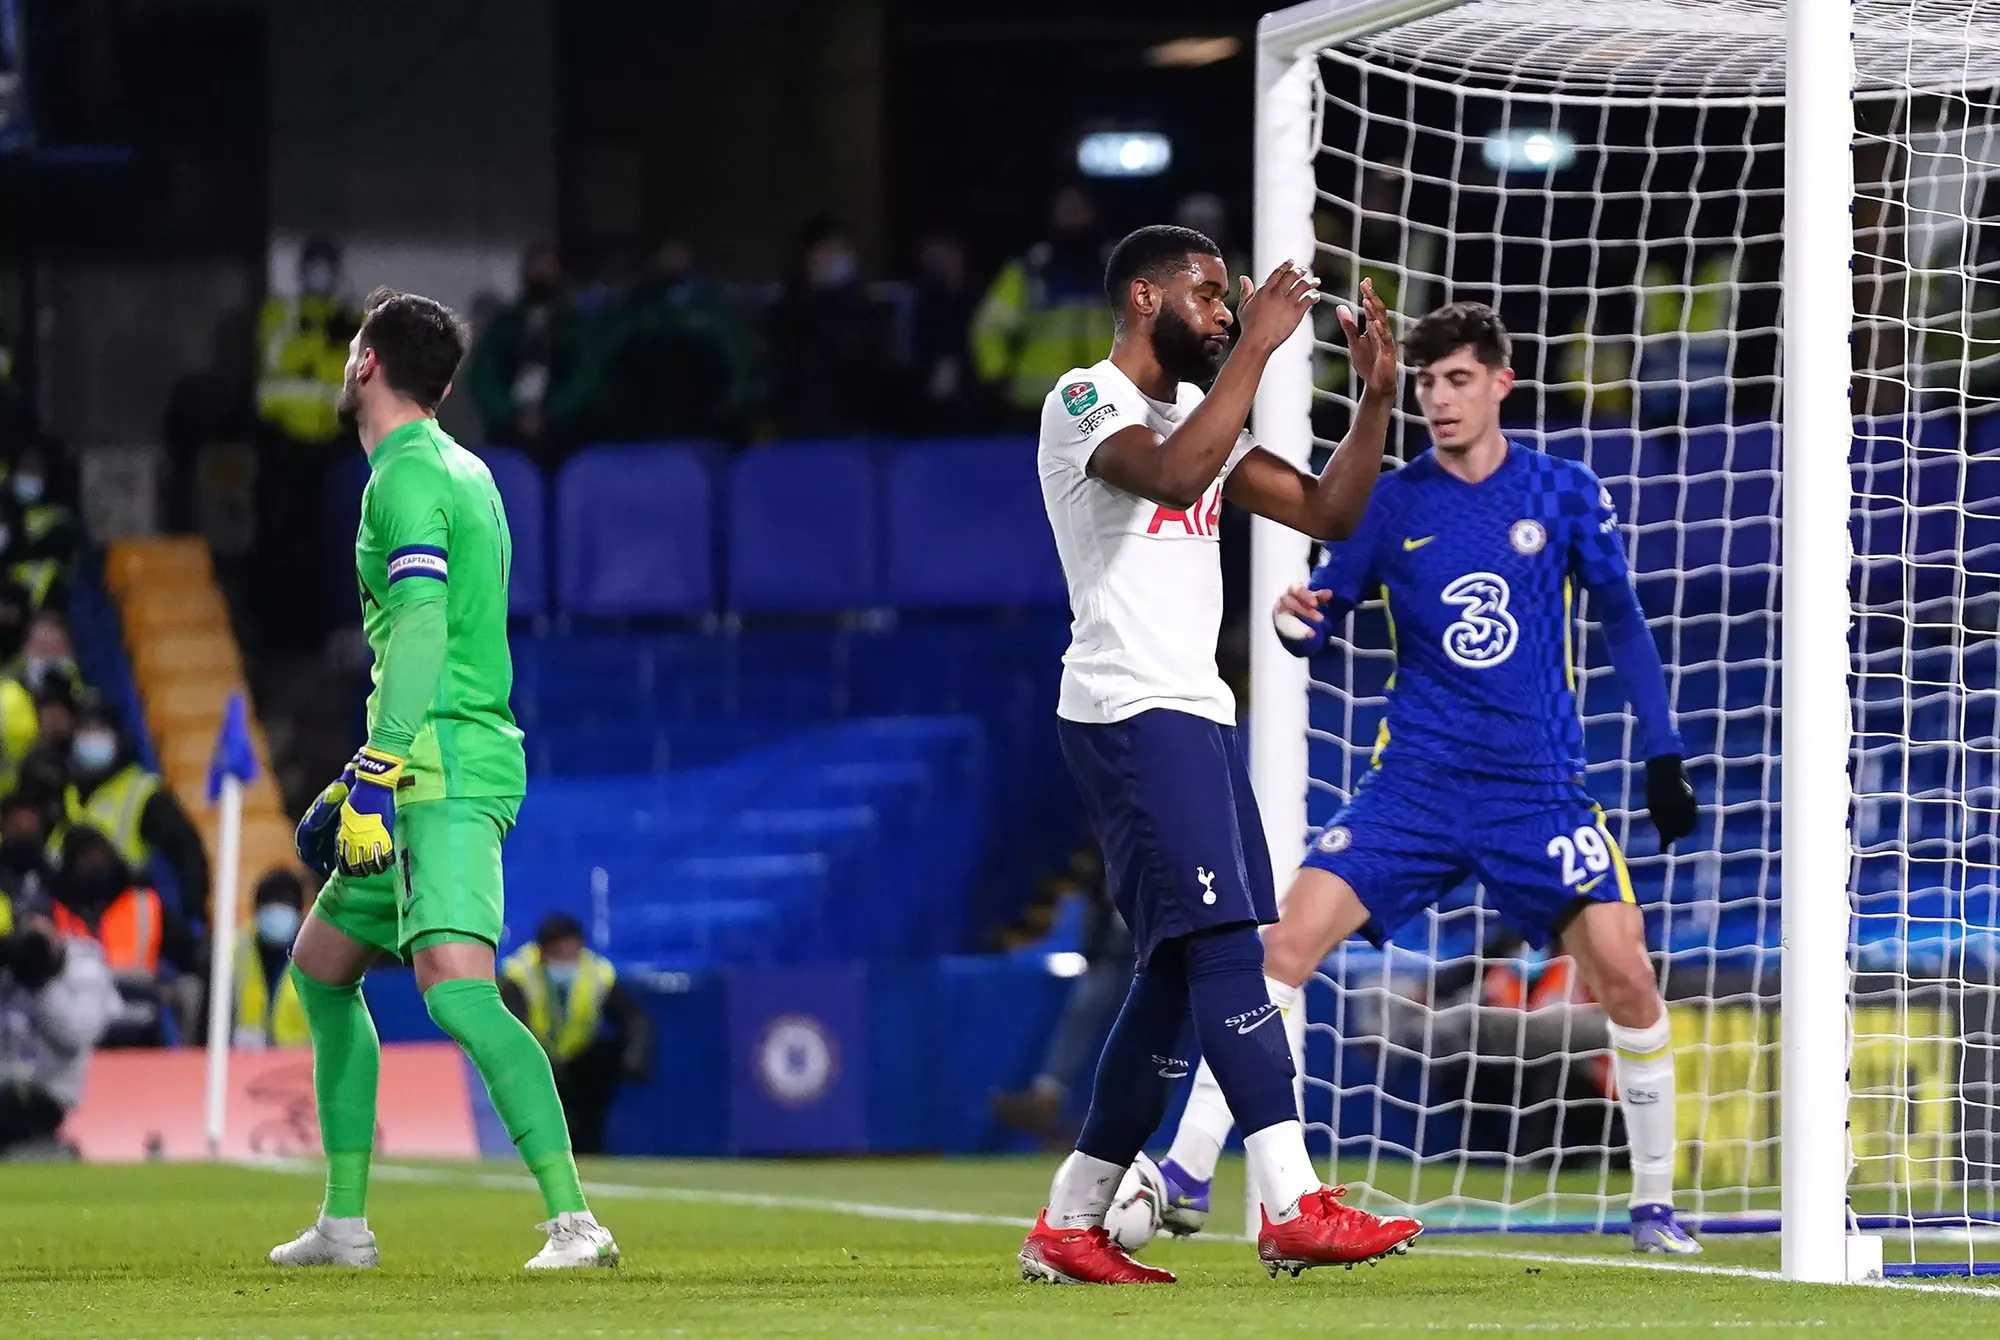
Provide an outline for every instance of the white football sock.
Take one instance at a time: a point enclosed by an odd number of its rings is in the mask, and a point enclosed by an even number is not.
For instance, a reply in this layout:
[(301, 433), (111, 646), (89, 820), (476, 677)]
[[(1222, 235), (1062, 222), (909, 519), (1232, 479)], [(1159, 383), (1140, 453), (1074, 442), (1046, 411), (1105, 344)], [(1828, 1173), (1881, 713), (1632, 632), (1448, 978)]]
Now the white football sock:
[(1281, 1025), (1284, 1029), (1294, 1068), (1294, 1086), (1295, 1103), (1302, 1117), (1302, 1095), (1305, 1073), (1304, 1056), (1307, 1019), (1304, 1004), (1302, 987), (1288, 985), (1267, 976), (1265, 982), (1269, 999), (1280, 1008), (1282, 1014)]
[(1051, 1227), (1059, 1229), (1088, 1228), (1102, 1224), (1127, 1169), (1075, 1150), (1059, 1168), (1052, 1187), (1047, 1219)]
[[(1205, 1058), (1197, 1069), (1190, 1095), (1167, 1157), (1198, 1181), (1211, 1181), (1221, 1152), (1235, 1121)], [(1279, 1007), (1295, 1069), (1294, 1087), (1295, 1101), (1304, 1077), (1303, 1055), (1306, 1020), (1302, 1005), (1302, 989), (1265, 977), (1265, 983), (1270, 1000)]]
[(1294, 1120), (1279, 1123), (1246, 1136), (1244, 1141), (1249, 1175), (1261, 1196), (1266, 1216), (1275, 1224), (1295, 1217), (1300, 1199), (1322, 1188), (1305, 1147), (1302, 1122)]
[(1672, 1205), (1677, 1140), (1675, 1074), (1669, 1018), (1663, 1006), (1659, 1019), (1646, 1029), (1630, 1029), (1611, 1022), (1608, 1027), (1620, 1105), (1626, 1124), (1632, 1174), (1631, 1205)]
[(1234, 1124), (1234, 1119), (1207, 1060), (1203, 1058), (1197, 1069), (1188, 1101), (1180, 1120), (1167, 1157), (1197, 1181), (1212, 1180), (1221, 1150)]

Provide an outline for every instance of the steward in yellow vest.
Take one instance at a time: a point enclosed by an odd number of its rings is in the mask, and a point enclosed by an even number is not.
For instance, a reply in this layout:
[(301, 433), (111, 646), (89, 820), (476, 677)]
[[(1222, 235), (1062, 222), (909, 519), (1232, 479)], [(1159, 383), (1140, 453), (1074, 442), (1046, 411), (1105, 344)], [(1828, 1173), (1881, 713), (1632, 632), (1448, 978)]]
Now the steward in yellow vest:
[(554, 1062), (570, 1063), (583, 1055), (598, 1039), (605, 1001), (615, 984), (616, 973), (611, 963), (578, 944), (575, 958), (545, 959), (542, 945), (530, 944), (509, 957), (502, 966), (505, 979), (519, 992), (525, 1005), (525, 1022)]
[(651, 1050), (651, 1027), (637, 996), (621, 984), (611, 963), (585, 947), (583, 929), (575, 919), (559, 912), (546, 918), (538, 928), (534, 942), (508, 957), (502, 965), (500, 987), (503, 1000), (548, 1052), (576, 1153), (603, 1153), (605, 1128), (616, 1087), (622, 1081), (645, 1083)]
[[(66, 591), (64, 585), (81, 542), (80, 526), (74, 509), (52, 495), (49, 465), (39, 449), (30, 445), (3, 466), (12, 506), (10, 526), (19, 528), (1, 547), (8, 557), (7, 576), (22, 587), (36, 610), (50, 603), (53, 596), (59, 606)], [(30, 690), (39, 692), (40, 684), (29, 683)]]
[(306, 1018), (286, 968), (291, 947), (301, 926), (304, 890), (297, 874), (283, 868), (270, 871), (261, 878), (254, 892), (254, 920), (237, 933), (235, 966), (236, 1000), (232, 1045), (249, 1048), (309, 1046), (310, 1040)]
[(292, 443), (311, 445), (331, 444), (342, 432), (336, 406), (343, 386), (348, 344), (359, 325), (359, 317), (339, 292), (340, 252), (329, 240), (317, 238), (306, 241), (299, 262), (299, 292), (294, 296), (275, 295), (266, 300), (259, 319), (259, 361), (256, 394), (258, 418)]
[(63, 796), (63, 824), (51, 837), (51, 850), (59, 848), (68, 825), (87, 824), (105, 834), (134, 877), (143, 877), (156, 853), (172, 873), (182, 904), (194, 907), (206, 906), (210, 888), (209, 862), (199, 832), (161, 778), (137, 761), (129, 744), (100, 703), (86, 703), (80, 710), (70, 749), (71, 784)]
[(1079, 189), (1071, 186), (1058, 193), (1051, 208), (1051, 237), (1003, 265), (974, 313), (968, 341), (976, 375), (1008, 406), (1023, 413), (1037, 411), (1054, 383), (1070, 369), (1090, 366), (1108, 356), (1114, 334), (1113, 316), (1104, 291), (1104, 259), (1093, 205)]

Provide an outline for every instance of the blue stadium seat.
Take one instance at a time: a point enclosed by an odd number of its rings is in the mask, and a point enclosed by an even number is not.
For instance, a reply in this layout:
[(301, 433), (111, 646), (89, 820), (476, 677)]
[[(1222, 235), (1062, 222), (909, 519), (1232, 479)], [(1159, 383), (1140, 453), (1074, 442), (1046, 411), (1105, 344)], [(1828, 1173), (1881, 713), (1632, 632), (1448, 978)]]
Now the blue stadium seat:
[(730, 474), (728, 607), (738, 611), (818, 611), (860, 608), (878, 602), (880, 581), (876, 471), (867, 446), (856, 442), (782, 444), (754, 449), (737, 458)]
[(479, 454), (489, 469), (504, 505), (513, 547), (509, 592), (509, 614), (516, 616), (539, 616), (547, 612), (546, 551), (547, 513), (543, 480), (539, 469), (524, 453), (514, 448), (485, 448)]
[(564, 614), (617, 616), (706, 612), (713, 607), (712, 499), (709, 474), (700, 449), (674, 446), (603, 446), (586, 449), (565, 466), (557, 482), (558, 606)]
[(886, 483), (888, 558), (885, 587), (888, 600), (900, 606), (932, 608), (1004, 605), (1059, 605), (1066, 602), (1066, 591), (1042, 499), (1033, 438), (910, 442), (890, 461)]

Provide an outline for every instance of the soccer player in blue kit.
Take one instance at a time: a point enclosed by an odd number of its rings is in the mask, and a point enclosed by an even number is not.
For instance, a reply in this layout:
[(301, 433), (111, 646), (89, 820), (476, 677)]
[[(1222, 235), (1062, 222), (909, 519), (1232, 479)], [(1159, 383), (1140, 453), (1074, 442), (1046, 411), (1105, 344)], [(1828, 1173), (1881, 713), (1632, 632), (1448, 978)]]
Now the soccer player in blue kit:
[[(1264, 942), (1270, 995), (1284, 1010), (1295, 1054), (1303, 1044), (1299, 989), (1333, 947), (1357, 931), (1379, 944), (1471, 874), (1483, 880), (1488, 906), (1536, 945), (1559, 939), (1605, 1012), (1631, 1155), (1630, 1230), (1635, 1251), (1693, 1255), (1702, 1249), (1674, 1219), (1675, 1081), (1669, 1018), (1659, 992), (1626, 865), (1582, 779), (1585, 763), (1574, 672), (1574, 586), (1589, 591), (1615, 667), (1634, 709), (1646, 758), (1646, 801), (1662, 850), (1694, 830), (1698, 814), (1669, 707), (1661, 661), (1631, 583), (1611, 497), (1587, 467), (1508, 441), (1498, 411), (1513, 384), (1510, 340), (1497, 314), (1482, 304), (1454, 303), (1423, 317), (1403, 341), (1434, 447), (1377, 485), (1356, 535), (1333, 545), (1307, 585), (1290, 590), (1273, 613), (1281, 641), (1302, 657), (1325, 645), (1329, 620), (1381, 590), (1389, 608), (1396, 668), (1371, 771), (1312, 845)], [(1220, 1090), (1203, 1070), (1162, 1171), (1168, 1188), (1167, 1227), (1195, 1232), (1206, 1218), (1208, 1182), (1233, 1120)]]

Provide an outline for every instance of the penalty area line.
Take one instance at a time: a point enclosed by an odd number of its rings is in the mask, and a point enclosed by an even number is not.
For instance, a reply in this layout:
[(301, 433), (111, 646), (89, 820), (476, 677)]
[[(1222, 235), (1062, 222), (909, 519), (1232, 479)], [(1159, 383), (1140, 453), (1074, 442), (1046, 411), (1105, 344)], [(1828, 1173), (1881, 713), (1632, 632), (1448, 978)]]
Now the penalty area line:
[[(1029, 1218), (816, 1197), (596, 1181), (583, 1182), (583, 1190), (592, 1197), (814, 1212), (880, 1220), (1029, 1229), (1035, 1222)], [(1499, 1260), (1539, 1264), (1639, 1270), (1784, 1283), (1780, 1271), (1761, 1268), (1663, 1260), (1658, 1258), (1569, 1255), (1495, 1248), (1482, 1251), (1424, 1243), (1412, 1247), (1412, 1256), (1428, 1255), (1488, 1261)], [(378, 1180), (499, 1190), (535, 1190), (536, 1182), (524, 1173), (471, 1172), (388, 1163), (374, 1165), (370, 1175)], [(1951, 1282), (1896, 1279), (1871, 1282), (1867, 1287), (1902, 1291), (1972, 1295), (1991, 1299), (2000, 1298), (2000, 1289)], [(240, 1160), (236, 1166), (268, 1172), (320, 1175), (324, 1166), (316, 1160), (279, 1158)], [(1242, 1245), (1248, 1240), (1240, 1236), (1204, 1232), (1184, 1241)]]

